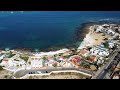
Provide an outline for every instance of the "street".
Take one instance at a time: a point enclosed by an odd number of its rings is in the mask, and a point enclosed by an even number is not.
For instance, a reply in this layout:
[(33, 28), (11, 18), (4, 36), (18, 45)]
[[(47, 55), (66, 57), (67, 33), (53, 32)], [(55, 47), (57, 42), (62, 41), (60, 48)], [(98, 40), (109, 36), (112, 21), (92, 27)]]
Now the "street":
[(96, 75), (91, 78), (94, 79), (103, 79), (106, 75), (108, 73), (107, 69), (108, 71), (108, 69), (111, 65), (111, 64), (114, 60), (115, 56), (117, 56), (118, 52), (119, 50), (120, 52), (120, 49), (117, 50), (112, 54), (111, 55), (109, 58), (110, 60), (107, 64), (102, 67), (101, 68), (101, 69), (97, 71)]

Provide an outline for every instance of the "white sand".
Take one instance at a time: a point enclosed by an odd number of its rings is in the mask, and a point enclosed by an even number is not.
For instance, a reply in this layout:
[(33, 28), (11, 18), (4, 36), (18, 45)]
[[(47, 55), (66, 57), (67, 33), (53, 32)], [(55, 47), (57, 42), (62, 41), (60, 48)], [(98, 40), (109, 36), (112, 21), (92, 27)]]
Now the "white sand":
[(81, 49), (88, 46), (100, 45), (103, 41), (104, 43), (104, 40), (105, 36), (102, 36), (102, 33), (97, 33), (92, 30), (90, 26), (90, 31), (86, 36), (83, 41), (78, 48), (79, 49)]

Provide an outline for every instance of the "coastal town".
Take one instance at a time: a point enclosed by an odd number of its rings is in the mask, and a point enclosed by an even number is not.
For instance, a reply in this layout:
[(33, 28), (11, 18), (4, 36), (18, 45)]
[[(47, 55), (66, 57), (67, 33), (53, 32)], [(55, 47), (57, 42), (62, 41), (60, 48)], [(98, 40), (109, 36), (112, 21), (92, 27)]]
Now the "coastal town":
[[(8, 78), (15, 79), (31, 79), (28, 77), (32, 77), (33, 80), (35, 76), (37, 79), (41, 78), (41, 75), (49, 75), (46, 77), (50, 76), (50, 73), (54, 73), (67, 72), (65, 73), (71, 72), (73, 76), (73, 72), (76, 73), (80, 73), (79, 77), (81, 75), (83, 75), (79, 78), (77, 77), (79, 79), (87, 79), (85, 78), (94, 79), (120, 79), (120, 25), (112, 23), (113, 24), (108, 24), (104, 23), (106, 24), (95, 24), (88, 26), (89, 28), (89, 33), (86, 34), (86, 36), (80, 44), (78, 48), (73, 48), (69, 49), (67, 48), (63, 48), (59, 50), (55, 51), (43, 52), (37, 52), (39, 51), (34, 52), (18, 50), (11, 50), (8, 48), (5, 49), (0, 51), (0, 66), (1, 70), (6, 70), (10, 72), (10, 74), (9, 75), (5, 75), (4, 78), (10, 79)], [(75, 77), (71, 77), (74, 79), (77, 78)], [(51, 77), (55, 79), (57, 78), (55, 77)], [(63, 77), (59, 78), (60, 79)]]

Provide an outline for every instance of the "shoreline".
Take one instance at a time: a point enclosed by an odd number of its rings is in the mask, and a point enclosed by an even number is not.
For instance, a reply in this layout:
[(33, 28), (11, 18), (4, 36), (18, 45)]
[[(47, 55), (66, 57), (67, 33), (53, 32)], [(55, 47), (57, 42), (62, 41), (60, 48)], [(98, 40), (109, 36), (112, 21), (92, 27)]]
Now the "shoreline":
[[(76, 28), (76, 29), (73, 34), (73, 39), (72, 37), (73, 41), (72, 43), (68, 43), (60, 45), (51, 46), (47, 48), (41, 49), (38, 48), (39, 51), (42, 52), (46, 52), (59, 50), (63, 48), (65, 48), (72, 49), (70, 48), (74, 49), (72, 48), (77, 48), (80, 46), (76, 44), (79, 42), (80, 44), (82, 40), (83, 42), (83, 40), (89, 32), (89, 27), (92, 25), (96, 24), (98, 22), (86, 22), (81, 24), (80, 25), (80, 26)], [(23, 48), (25, 47), (21, 48), (23, 47), (19, 47), (17, 48), (10, 48), (10, 49), (18, 51), (31, 52), (35, 52), (35, 48)], [(0, 50), (5, 50), (5, 48), (0, 48)]]
[[(82, 25), (78, 31), (76, 31), (80, 33), (76, 33), (77, 40), (80, 42), (79, 40), (83, 40), (82, 41), (77, 48), (73, 47), (69, 47), (67, 48), (62, 46), (58, 47), (53, 47), (51, 51), (49, 47), (45, 52), (37, 50), (36, 49), (36, 53), (32, 52), (33, 49), (21, 48), (13, 49), (13, 53), (15, 49), (21, 51), (15, 55), (15, 57), (19, 54), (28, 54), (28, 58), (29, 58), (25, 67), (24, 66), (25, 70), (28, 69), (38, 68), (45, 67), (69, 67), (82, 68), (82, 69), (91, 71), (91, 73), (94, 72), (94, 74), (102, 67), (100, 66), (104, 66), (107, 61), (112, 58), (110, 56), (113, 51), (115, 51), (115, 47), (118, 48), (119, 48), (120, 43), (118, 43), (118, 42), (120, 38), (120, 25), (110, 24), (111, 25), (107, 24), (102, 25), (98, 23), (94, 22), (89, 22), (81, 24)], [(40, 63), (39, 65), (37, 64), (34, 66), (33, 62), (36, 63)], [(114, 33), (115, 31), (115, 34), (110, 32), (111, 29)], [(6, 47), (6, 52), (9, 51)], [(55, 48), (59, 49), (57, 50), (53, 49)], [(115, 28), (119, 28), (118, 30)], [(30, 74), (34, 73), (36, 72), (33, 72)], [(115, 36), (114, 37), (114, 38), (111, 37)], [(77, 38), (80, 37), (82, 38)], [(102, 26), (102, 30), (101, 28)], [(75, 42), (74, 44), (76, 44)], [(20, 56), (19, 58), (21, 58)], [(4, 61), (6, 61), (5, 59)], [(41, 62), (42, 60), (42, 64)]]
[[(96, 21), (88, 21), (90, 22), (85, 22), (80, 24), (80, 26), (76, 27), (76, 29), (73, 34), (73, 39), (72, 37), (73, 41), (73, 42), (68, 43), (59, 45), (51, 46), (50, 47), (41, 49), (37, 48), (24, 48), (25, 47), (21, 48), (23, 47), (13, 48), (9, 48), (12, 50), (14, 50), (24, 52), (46, 52), (55, 51), (65, 48), (73, 50), (74, 49), (78, 49), (80, 46), (85, 40), (84, 40), (86, 37), (86, 35), (87, 37), (90, 32), (90, 26), (96, 25), (99, 24), (103, 24), (106, 22), (102, 21), (103, 22), (99, 21), (94, 22)], [(5, 50), (5, 48), (0, 48), (0, 50)], [(35, 51), (35, 49), (39, 50), (37, 51)], [(90, 34), (89, 36), (91, 36)]]
[(99, 22), (84, 22), (86, 23), (82, 23), (80, 27), (77, 27), (74, 35), (76, 41), (80, 41), (78, 40), (82, 41), (80, 40), (84, 41), (83, 40), (89, 32), (89, 30), (90, 32), (89, 27), (98, 23)]

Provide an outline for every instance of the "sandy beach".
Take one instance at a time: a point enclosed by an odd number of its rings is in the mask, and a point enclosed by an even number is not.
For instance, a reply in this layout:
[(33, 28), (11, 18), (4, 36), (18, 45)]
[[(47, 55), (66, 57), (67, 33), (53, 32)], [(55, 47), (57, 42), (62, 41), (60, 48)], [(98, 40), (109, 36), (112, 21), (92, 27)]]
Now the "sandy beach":
[(97, 33), (93, 30), (93, 26), (90, 26), (89, 29), (89, 33), (87, 34), (86, 35), (84, 39), (83, 38), (83, 42), (81, 42), (80, 47), (79, 45), (78, 49), (81, 49), (88, 46), (92, 47), (93, 46), (100, 45), (103, 41), (104, 43), (104, 39), (108, 36), (103, 36), (103, 34), (101, 33)]

